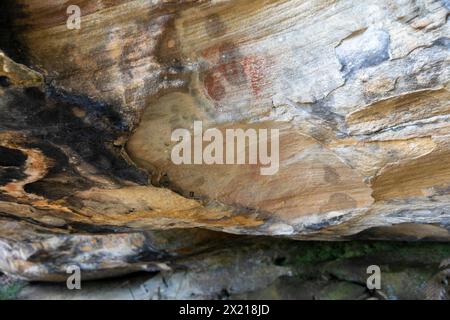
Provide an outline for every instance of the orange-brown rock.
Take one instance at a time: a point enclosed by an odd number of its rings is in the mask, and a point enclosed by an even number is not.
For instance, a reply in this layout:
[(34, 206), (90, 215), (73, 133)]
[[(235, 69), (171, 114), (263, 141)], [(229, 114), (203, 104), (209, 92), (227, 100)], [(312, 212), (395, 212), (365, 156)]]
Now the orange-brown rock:
[[(128, 247), (116, 255), (126, 257), (144, 252), (163, 252), (142, 238), (145, 232), (162, 232), (168, 238), (171, 230), (186, 228), (194, 238), (198, 228), (239, 235), (286, 236), (295, 239), (343, 240), (356, 238), (450, 240), (450, 161), (449, 52), (448, 1), (354, 0), (186, 1), (107, 0), (70, 2), (81, 7), (80, 29), (68, 29), (66, 1), (15, 0), (4, 3), (8, 19), (1, 23), (0, 82), (0, 217), (12, 228), (34, 235), (37, 227), (67, 238), (77, 246), (88, 239)], [(204, 129), (215, 128), (222, 132), (232, 128), (279, 130), (279, 169), (275, 175), (260, 175), (260, 165), (175, 165), (171, 159), (172, 133), (177, 127), (192, 130), (194, 121), (202, 121)], [(34, 266), (27, 255), (16, 259), (18, 248), (11, 244), (27, 240), (26, 234), (15, 238), (0, 230), (0, 254), (5, 258), (1, 270), (35, 279), (54, 279)], [(95, 255), (95, 245), (82, 247)], [(128, 264), (110, 268), (121, 272)], [(207, 234), (212, 240), (219, 236), (215, 233)], [(154, 259), (156, 269), (161, 259)]]

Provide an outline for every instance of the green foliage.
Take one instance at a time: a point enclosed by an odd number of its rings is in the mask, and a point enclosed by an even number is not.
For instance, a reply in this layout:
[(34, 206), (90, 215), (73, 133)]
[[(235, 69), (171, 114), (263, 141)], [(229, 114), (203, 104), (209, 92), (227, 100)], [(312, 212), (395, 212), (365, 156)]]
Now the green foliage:
[(372, 242), (366, 241), (353, 241), (349, 242), (307, 242), (299, 243), (291, 260), (293, 264), (303, 265), (312, 264), (329, 261), (353, 258), (378, 254), (389, 255), (405, 259), (412, 258), (416, 260), (422, 256), (425, 260), (429, 262), (439, 263), (443, 259), (450, 257), (450, 244), (440, 243), (420, 243), (416, 242), (412, 243), (404, 242), (388, 242), (376, 241)]
[(4, 284), (0, 284), (0, 300), (12, 300), (16, 299), (17, 296), (19, 292), (20, 292), (24, 285), (22, 282), (12, 282), (14, 283)]

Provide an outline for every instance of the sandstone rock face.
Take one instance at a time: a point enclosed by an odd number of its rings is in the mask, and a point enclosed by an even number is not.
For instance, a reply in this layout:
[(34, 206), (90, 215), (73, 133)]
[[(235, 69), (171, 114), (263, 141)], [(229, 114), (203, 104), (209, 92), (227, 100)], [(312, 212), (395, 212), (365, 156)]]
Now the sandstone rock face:
[[(91, 279), (139, 270), (154, 271), (164, 269), (185, 252), (195, 253), (200, 242), (204, 249), (236, 235), (284, 236), (301, 240), (347, 240), (351, 239), (450, 240), (450, 92), (448, 1), (379, 0), (175, 1), (120, 0), (108, 1), (73, 1), (82, 11), (80, 30), (67, 28), (67, 4), (63, 1), (16, 0), (3, 3), (8, 20), (1, 23), (0, 82), (0, 269), (29, 279), (60, 280), (67, 265), (85, 263), (83, 268)], [(203, 129), (266, 129), (279, 131), (279, 170), (274, 175), (260, 175), (262, 165), (174, 164), (170, 156), (175, 144), (170, 136), (177, 127), (192, 130), (195, 121), (202, 121)]]
[[(319, 300), (342, 299), (354, 300), (381, 299), (405, 300), (428, 299), (448, 299), (449, 286), (445, 276), (449, 274), (448, 261), (441, 260), (449, 255), (450, 250), (448, 244), (376, 242), (303, 242), (278, 239), (261, 239), (257, 241), (228, 241), (225, 247), (220, 247), (177, 261), (187, 268), (157, 273), (141, 274), (114, 279), (82, 283), (82, 290), (68, 290), (65, 284), (32, 283), (27, 285), (17, 284), (19, 288), (15, 295), (22, 299), (61, 299), (65, 300), (96, 299), (156, 300), (165, 299), (284, 299)], [(379, 264), (382, 271), (381, 290), (367, 290), (367, 266), (375, 261)], [(2, 293), (0, 276), (0, 297)]]

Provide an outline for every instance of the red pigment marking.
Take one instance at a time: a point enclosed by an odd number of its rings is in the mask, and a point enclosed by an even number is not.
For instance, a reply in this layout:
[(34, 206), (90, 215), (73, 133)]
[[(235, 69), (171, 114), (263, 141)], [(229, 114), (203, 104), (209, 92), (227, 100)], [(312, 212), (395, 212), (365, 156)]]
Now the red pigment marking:
[[(256, 97), (260, 96), (266, 83), (265, 75), (264, 74), (267, 63), (264, 57), (258, 56), (252, 56), (240, 57), (239, 50), (233, 43), (225, 43), (212, 46), (202, 51), (201, 55), (210, 62), (213, 66), (207, 73), (204, 79), (204, 85), (209, 96), (215, 100), (222, 100), (226, 94), (226, 89), (223, 82), (225, 81), (233, 86), (241, 86), (249, 79), (252, 93)], [(221, 63), (221, 54), (227, 53), (228, 58), (226, 63)], [(229, 53), (233, 53), (232, 57)]]
[(217, 76), (214, 69), (207, 73), (204, 79), (204, 85), (207, 91), (208, 95), (212, 98), (217, 101), (222, 100), (225, 96), (226, 92), (224, 87), (221, 83), (220, 77)]
[(265, 59), (261, 57), (255, 56), (247, 56), (242, 60), (242, 64), (244, 68), (245, 72), (250, 78), (252, 90), (255, 96), (259, 96), (262, 91), (262, 87), (264, 83), (264, 69), (266, 66)]
[(219, 68), (220, 72), (231, 85), (237, 86), (242, 85), (246, 80), (245, 70), (244, 69), (240, 60), (234, 60), (230, 62), (225, 64), (220, 65)]
[(208, 59), (214, 56), (215, 55), (217, 55), (219, 51), (219, 47), (217, 46), (213, 46), (206, 49), (204, 49), (201, 53), (202, 57)]
[(206, 49), (205, 49), (201, 51), (201, 55), (203, 58), (207, 58), (211, 56), (213, 53), (213, 49), (215, 49), (211, 47)]

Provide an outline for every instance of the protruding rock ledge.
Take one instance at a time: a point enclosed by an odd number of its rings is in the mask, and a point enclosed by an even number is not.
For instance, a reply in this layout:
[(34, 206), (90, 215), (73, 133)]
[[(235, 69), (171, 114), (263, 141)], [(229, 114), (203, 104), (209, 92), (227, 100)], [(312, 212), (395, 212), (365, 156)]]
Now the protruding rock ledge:
[[(140, 233), (147, 231), (203, 228), (238, 235), (286, 236), (295, 239), (344, 240), (353, 239), (450, 240), (450, 163), (448, 89), (449, 77), (448, 12), (445, 2), (381, 1), (371, 3), (352, 1), (244, 1), (97, 1), (95, 5), (81, 0), (82, 23), (81, 30), (66, 29), (66, 8), (57, 1), (17, 0), (10, 7), (12, 32), (26, 65), (16, 63), (0, 52), (0, 214), (6, 225), (28, 230), (16, 238), (0, 232), (1, 253), (7, 262), (2, 269), (33, 279), (52, 279), (44, 271), (29, 273), (22, 267), (33, 260), (33, 255), (16, 258), (16, 249), (33, 240), (37, 233), (47, 235), (52, 242), (69, 241), (75, 248), (87, 238), (130, 246), (116, 255), (125, 258), (152, 251)], [(275, 176), (261, 176), (258, 166), (176, 165), (170, 160), (171, 132), (177, 128), (190, 128), (195, 120), (203, 121), (204, 128), (280, 129), (280, 169)], [(107, 268), (95, 276), (143, 268), (140, 263)], [(46, 240), (39, 240), (37, 246), (51, 255), (52, 247), (45, 247)], [(75, 254), (69, 249), (63, 257)]]

